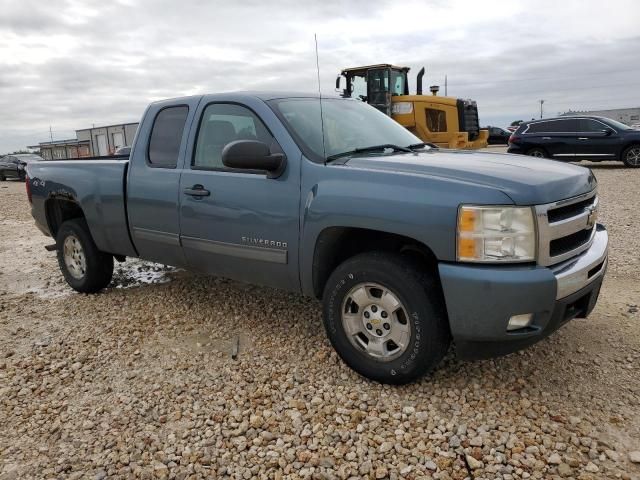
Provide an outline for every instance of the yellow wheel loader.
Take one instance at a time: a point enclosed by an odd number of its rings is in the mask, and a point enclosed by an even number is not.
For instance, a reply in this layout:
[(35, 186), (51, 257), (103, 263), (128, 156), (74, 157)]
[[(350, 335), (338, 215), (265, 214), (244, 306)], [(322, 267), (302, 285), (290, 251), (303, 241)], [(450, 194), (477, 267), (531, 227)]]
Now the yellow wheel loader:
[(424, 74), (424, 67), (418, 72), (416, 94), (409, 95), (408, 74), (410, 68), (384, 64), (374, 65), (344, 69), (336, 81), (336, 89), (340, 90), (342, 77), (347, 81), (341, 96), (357, 98), (373, 106), (391, 117), (425, 142), (432, 143), (444, 148), (467, 149), (483, 148), (487, 146), (488, 130), (480, 130), (476, 101), (436, 95), (440, 87), (436, 86), (430, 87), (432, 95), (422, 95), (422, 81)]

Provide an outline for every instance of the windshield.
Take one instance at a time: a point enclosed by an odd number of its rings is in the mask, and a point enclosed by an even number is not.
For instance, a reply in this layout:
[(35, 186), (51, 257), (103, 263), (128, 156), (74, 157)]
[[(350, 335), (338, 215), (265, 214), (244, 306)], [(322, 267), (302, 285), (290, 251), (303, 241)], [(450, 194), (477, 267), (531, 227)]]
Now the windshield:
[[(305, 153), (310, 152), (315, 158), (323, 161), (330, 156), (374, 145), (391, 144), (405, 147), (422, 142), (398, 123), (376, 109), (360, 101), (335, 99), (322, 99), (323, 123), (320, 118), (320, 103), (318, 98), (293, 98), (276, 100), (270, 103), (283, 119), (289, 129), (302, 144)], [(322, 137), (322, 124), (324, 124), (324, 147)]]
[(619, 130), (631, 130), (633, 129), (629, 126), (618, 121), (609, 118), (605, 118), (606, 122), (611, 126)]

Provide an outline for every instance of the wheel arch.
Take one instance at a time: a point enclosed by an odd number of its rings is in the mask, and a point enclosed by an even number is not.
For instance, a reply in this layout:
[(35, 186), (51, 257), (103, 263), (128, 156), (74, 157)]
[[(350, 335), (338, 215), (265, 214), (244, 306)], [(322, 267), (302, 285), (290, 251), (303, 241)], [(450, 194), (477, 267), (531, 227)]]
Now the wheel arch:
[(631, 140), (625, 143), (620, 151), (621, 152), (621, 156), (630, 148), (636, 146), (640, 146), (640, 140), (636, 140), (638, 139), (634, 140)]
[(528, 156), (532, 154), (530, 153), (535, 150), (539, 150), (543, 152), (545, 156), (545, 158), (551, 158), (551, 156), (547, 148), (540, 146), (534, 146), (527, 148), (524, 154)]
[(313, 293), (316, 298), (321, 298), (327, 281), (336, 267), (346, 260), (358, 254), (370, 251), (384, 251), (407, 254), (413, 258), (424, 268), (432, 272), (438, 277), (437, 258), (431, 248), (422, 242), (404, 235), (373, 229), (357, 227), (331, 226), (322, 230), (316, 239), (313, 256), (312, 271), (312, 279)]
[(51, 236), (55, 239), (61, 225), (66, 221), (77, 218), (86, 218), (83, 210), (79, 203), (76, 200), (64, 197), (51, 196), (45, 202), (45, 214), (48, 228)]

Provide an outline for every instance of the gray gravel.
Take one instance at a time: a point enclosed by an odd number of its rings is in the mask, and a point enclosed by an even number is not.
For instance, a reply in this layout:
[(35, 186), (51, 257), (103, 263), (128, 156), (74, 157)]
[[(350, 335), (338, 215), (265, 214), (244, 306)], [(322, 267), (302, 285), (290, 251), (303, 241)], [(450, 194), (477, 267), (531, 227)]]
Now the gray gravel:
[[(31, 478), (101, 479), (106, 478), (404, 478), (413, 479), (640, 478), (640, 365), (640, 297), (638, 201), (640, 170), (627, 170), (613, 164), (593, 167), (600, 182), (602, 218), (611, 231), (611, 263), (600, 301), (590, 320), (576, 320), (546, 340), (524, 352), (495, 360), (465, 363), (449, 355), (436, 373), (413, 385), (393, 388), (361, 379), (338, 360), (323, 333), (318, 302), (291, 294), (134, 262), (122, 265), (115, 285), (96, 296), (73, 294), (61, 281), (54, 255), (41, 248), (51, 241), (40, 235), (30, 218), (22, 184), (13, 181), (0, 184), (0, 480)], [(237, 361), (230, 358), (235, 342), (240, 342)]]

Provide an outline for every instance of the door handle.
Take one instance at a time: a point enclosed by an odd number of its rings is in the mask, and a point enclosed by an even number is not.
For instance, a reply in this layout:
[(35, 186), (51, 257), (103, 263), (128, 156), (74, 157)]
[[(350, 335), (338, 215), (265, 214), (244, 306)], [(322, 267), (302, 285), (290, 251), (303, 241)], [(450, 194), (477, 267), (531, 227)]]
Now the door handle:
[(588, 137), (578, 137), (578, 140), (588, 140)]
[(542, 137), (543, 140), (551, 140), (551, 137)]
[(198, 184), (184, 190), (184, 194), (189, 195), (195, 197), (205, 197), (210, 196), (210, 191), (205, 189), (202, 185)]

